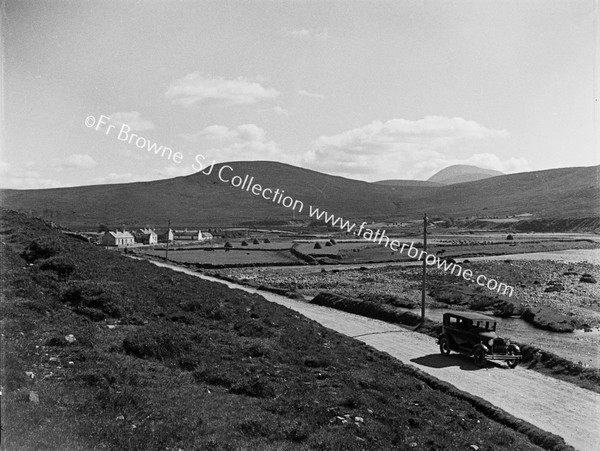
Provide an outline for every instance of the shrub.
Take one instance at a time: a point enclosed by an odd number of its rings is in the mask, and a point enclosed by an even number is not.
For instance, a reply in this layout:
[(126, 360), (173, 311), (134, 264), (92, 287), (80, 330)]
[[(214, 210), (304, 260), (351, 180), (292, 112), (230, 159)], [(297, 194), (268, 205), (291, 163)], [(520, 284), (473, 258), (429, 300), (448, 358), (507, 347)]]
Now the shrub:
[(246, 378), (234, 384), (230, 389), (231, 393), (244, 395), (259, 398), (271, 398), (275, 396), (275, 390), (271, 383), (263, 377), (259, 376), (255, 376), (254, 378)]
[(258, 245), (256, 244), (260, 244), (259, 240), (255, 238), (253, 241), (253, 244)]
[(314, 249), (322, 249), (322, 245), (318, 242), (317, 241), (314, 245)]
[(229, 388), (233, 385), (234, 379), (230, 371), (225, 368), (220, 368), (215, 365), (210, 365), (194, 371), (193, 375), (194, 379), (198, 382), (202, 382), (213, 385), (217, 385), (222, 387)]
[(61, 300), (66, 303), (72, 305), (77, 313), (84, 315), (95, 321), (100, 321), (107, 317), (119, 318), (123, 316), (123, 310), (128, 302), (122, 294), (111, 287), (106, 287), (100, 283), (89, 281), (76, 281), (70, 283), (61, 295)]
[(513, 236), (510, 234), (508, 234), (506, 238), (506, 240), (510, 240), (510, 241), (514, 240)]
[(38, 261), (39, 265), (39, 269), (45, 271), (52, 271), (56, 273), (61, 279), (66, 279), (74, 272), (75, 268), (75, 264), (70, 257), (62, 256), (54, 256), (49, 258)]
[(153, 325), (143, 327), (135, 331), (130, 332), (123, 341), (123, 347), (126, 352), (141, 358), (153, 358), (159, 360), (163, 360), (180, 357), (192, 350), (193, 344), (192, 340), (184, 333), (180, 329), (176, 328), (171, 325)]
[(42, 238), (34, 240), (27, 247), (20, 255), (28, 262), (32, 263), (40, 259), (47, 259), (56, 255), (61, 251), (61, 246), (54, 240), (47, 238)]
[(248, 242), (244, 240), (244, 241), (241, 242), (241, 245), (244, 246), (248, 246)]

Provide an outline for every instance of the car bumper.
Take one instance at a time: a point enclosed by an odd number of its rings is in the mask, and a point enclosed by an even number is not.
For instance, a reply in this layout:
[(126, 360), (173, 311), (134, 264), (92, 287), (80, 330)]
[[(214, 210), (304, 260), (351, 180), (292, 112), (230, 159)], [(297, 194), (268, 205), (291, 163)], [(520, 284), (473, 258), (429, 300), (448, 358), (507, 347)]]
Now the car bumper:
[(521, 360), (523, 356), (519, 355), (515, 355), (497, 354), (488, 354), (484, 356), (486, 360)]

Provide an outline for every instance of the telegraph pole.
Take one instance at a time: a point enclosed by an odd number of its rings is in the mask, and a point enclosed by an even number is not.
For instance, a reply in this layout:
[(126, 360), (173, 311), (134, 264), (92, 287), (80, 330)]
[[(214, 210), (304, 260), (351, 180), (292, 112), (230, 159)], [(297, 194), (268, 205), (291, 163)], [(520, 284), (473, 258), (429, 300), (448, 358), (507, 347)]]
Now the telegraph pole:
[[(422, 291), (421, 314), (421, 325), (424, 325), (425, 319), (425, 308), (426, 286), (426, 257), (423, 260), (422, 285)], [(423, 220), (423, 251), (426, 252), (427, 248), (427, 226), (428, 218), (425, 212)]]
[(169, 246), (170, 228), (170, 218), (168, 221), (167, 238), (166, 250), (165, 255), (165, 259), (167, 263), (168, 261), (168, 254)]

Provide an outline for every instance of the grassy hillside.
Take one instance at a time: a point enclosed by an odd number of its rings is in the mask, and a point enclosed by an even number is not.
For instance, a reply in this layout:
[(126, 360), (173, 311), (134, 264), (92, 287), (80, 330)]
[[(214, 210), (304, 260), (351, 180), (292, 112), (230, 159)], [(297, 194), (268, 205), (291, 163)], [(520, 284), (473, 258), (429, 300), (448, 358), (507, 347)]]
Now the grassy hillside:
[(530, 213), (544, 217), (561, 218), (578, 218), (600, 216), (600, 166), (579, 168), (564, 168), (507, 175), (466, 183), (452, 185), (437, 189), (435, 198), (429, 201), (426, 194), (418, 198), (424, 203), (428, 202), (435, 214), (460, 216), (473, 214), (475, 212), (484, 215), (508, 215), (516, 213)]
[[(12, 450), (164, 450), (187, 449), (220, 450), (369, 450), (410, 449), (421, 450), (466, 449), (475, 444), (480, 450), (538, 450), (523, 436), (485, 416), (465, 400), (451, 395), (453, 389), (415, 376), (415, 372), (386, 355), (327, 329), (263, 298), (131, 259), (61, 234), (42, 222), (4, 211), (0, 225), (2, 268), (2, 448)], [(538, 438), (549, 448), (560, 444), (560, 440), (539, 434)], [(490, 416), (499, 417), (499, 411), (489, 407)]]
[(96, 227), (100, 224), (119, 226), (123, 224), (165, 226), (168, 218), (177, 226), (221, 226), (250, 221), (308, 219), (308, 207), (311, 205), (343, 217), (363, 221), (387, 218), (419, 219), (425, 211), (432, 217), (449, 216), (458, 218), (472, 215), (499, 216), (528, 213), (544, 217), (575, 218), (599, 216), (599, 167), (568, 168), (500, 176), (484, 180), (440, 187), (418, 186), (390, 186), (347, 179), (274, 162), (237, 162), (228, 164), (235, 169), (224, 173), (228, 179), (236, 175), (254, 177), (254, 182), (273, 189), (285, 190), (285, 194), (304, 203), (304, 211), (299, 213), (219, 180), (217, 172), (222, 165), (217, 165), (211, 175), (195, 174), (189, 176), (151, 182), (39, 190), (4, 190), (0, 193), (3, 206), (37, 215), (74, 228), (83, 226)]

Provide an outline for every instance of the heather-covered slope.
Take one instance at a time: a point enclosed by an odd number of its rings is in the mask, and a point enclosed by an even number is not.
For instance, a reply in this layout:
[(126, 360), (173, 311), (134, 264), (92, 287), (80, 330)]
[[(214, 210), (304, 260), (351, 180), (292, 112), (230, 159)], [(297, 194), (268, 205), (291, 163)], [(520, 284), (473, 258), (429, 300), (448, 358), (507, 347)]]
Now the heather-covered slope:
[[(414, 371), (383, 354), (327, 329), (263, 298), (131, 259), (66, 236), (42, 222), (4, 211), (0, 226), (2, 267), (2, 448), (13, 450), (167, 449), (356, 450), (417, 449), (465, 449), (474, 444), (481, 450), (538, 449), (522, 435), (488, 418), (463, 398), (454, 397), (447, 386), (415, 377)], [(560, 439), (532, 431), (541, 443), (560, 444)], [(500, 414), (494, 409), (487, 409), (496, 418)]]

